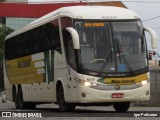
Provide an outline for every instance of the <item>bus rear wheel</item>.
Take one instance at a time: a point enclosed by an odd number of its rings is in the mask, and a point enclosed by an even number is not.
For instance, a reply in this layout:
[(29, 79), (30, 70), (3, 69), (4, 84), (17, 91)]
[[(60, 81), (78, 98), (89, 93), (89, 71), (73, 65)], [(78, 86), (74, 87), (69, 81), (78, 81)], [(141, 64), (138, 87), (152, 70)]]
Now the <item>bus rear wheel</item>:
[(20, 108), (18, 100), (18, 94), (15, 87), (13, 87), (13, 102), (15, 102), (15, 106), (17, 110), (18, 109)]
[(16, 109), (20, 109), (20, 108), (18, 100), (18, 94), (15, 94), (14, 96), (14, 100)]
[(58, 99), (57, 97), (59, 108), (59, 110), (62, 112), (73, 111), (75, 109), (76, 105), (71, 103), (66, 103), (64, 97), (64, 91), (62, 86), (60, 86), (58, 90), (58, 96), (57, 94)]
[(26, 109), (35, 109), (36, 107), (36, 103), (28, 102), (27, 101), (26, 106), (27, 104)]
[(16, 109), (35, 109), (36, 107), (36, 103), (32, 102), (24, 102), (23, 97), (23, 92), (21, 86), (18, 87), (18, 91), (17, 93), (15, 86), (13, 89), (13, 102), (15, 102), (15, 105)]
[(127, 110), (128, 110), (130, 106), (130, 102), (117, 102), (119, 103), (114, 103), (113, 106), (117, 113), (118, 112), (127, 112)]
[(21, 87), (19, 87), (18, 90), (18, 100), (19, 108), (22, 109), (26, 109), (27, 105), (25, 101), (24, 103), (23, 96), (23, 92)]

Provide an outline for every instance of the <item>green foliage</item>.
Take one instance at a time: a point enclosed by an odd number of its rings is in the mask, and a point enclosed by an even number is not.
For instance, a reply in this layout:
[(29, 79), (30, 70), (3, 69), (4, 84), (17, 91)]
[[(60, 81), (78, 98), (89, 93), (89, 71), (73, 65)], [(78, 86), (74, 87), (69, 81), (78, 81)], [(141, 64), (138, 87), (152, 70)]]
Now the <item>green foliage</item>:
[(6, 0), (0, 0), (0, 2), (4, 2)]
[(4, 27), (0, 28), (0, 69), (2, 69), (3, 65), (2, 67), (3, 59), (4, 45), (4, 41), (6, 36), (12, 32), (13, 32), (13, 29), (7, 27)]

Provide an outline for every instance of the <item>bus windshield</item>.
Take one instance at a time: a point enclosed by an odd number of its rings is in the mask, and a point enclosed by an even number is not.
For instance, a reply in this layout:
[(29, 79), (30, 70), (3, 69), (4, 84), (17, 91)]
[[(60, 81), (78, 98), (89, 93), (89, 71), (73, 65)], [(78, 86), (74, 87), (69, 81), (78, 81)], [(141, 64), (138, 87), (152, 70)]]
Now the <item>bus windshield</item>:
[(79, 65), (79, 69), (104, 73), (121, 73), (132, 72), (146, 68), (148, 63), (147, 62), (146, 42), (143, 34), (143, 30), (141, 22), (139, 21), (122, 22), (122, 21), (117, 22), (113, 21), (114, 22), (98, 21), (76, 21), (75, 24), (75, 28), (77, 31), (79, 35), (80, 43), (80, 50), (78, 54)]

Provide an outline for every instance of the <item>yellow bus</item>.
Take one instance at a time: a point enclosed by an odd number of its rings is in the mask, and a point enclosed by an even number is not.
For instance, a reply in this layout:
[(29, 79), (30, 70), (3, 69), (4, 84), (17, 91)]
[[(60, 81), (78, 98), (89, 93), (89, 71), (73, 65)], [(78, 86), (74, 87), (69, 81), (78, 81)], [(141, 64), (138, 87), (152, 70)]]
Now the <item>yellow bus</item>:
[(17, 109), (35, 108), (37, 104), (50, 103), (54, 103), (59, 105), (59, 111), (73, 111), (77, 105), (112, 105), (117, 112), (126, 112), (130, 106), (130, 102), (137, 101), (144, 101), (149, 100), (150, 94), (150, 84), (147, 49), (147, 45), (144, 32), (149, 32), (151, 37), (152, 45), (151, 43), (152, 48), (156, 48), (156, 40), (157, 40), (155, 32), (151, 29), (146, 27), (143, 27), (140, 19), (137, 14), (132, 11), (125, 8), (106, 6), (74, 6), (70, 7), (61, 8), (42, 17), (34, 21), (23, 28), (7, 36), (5, 42), (4, 67), (4, 78), (6, 99), (13, 101)]

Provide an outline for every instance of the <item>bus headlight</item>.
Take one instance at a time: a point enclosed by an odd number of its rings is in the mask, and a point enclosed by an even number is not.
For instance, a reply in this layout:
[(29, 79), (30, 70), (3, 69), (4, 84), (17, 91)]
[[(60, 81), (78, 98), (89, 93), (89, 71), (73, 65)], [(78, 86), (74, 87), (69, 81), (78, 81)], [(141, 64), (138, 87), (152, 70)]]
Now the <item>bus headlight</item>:
[(139, 83), (142, 87), (143, 86), (147, 84), (148, 84), (149, 80), (144, 80)]
[(96, 83), (83, 80), (80, 80), (80, 78), (77, 82), (82, 85), (86, 86), (87, 87), (93, 87), (99, 85)]
[(89, 87), (91, 86), (91, 82), (86, 81), (85, 83), (84, 81), (84, 86)]
[(149, 82), (147, 80), (143, 80), (141, 83), (143, 85), (145, 85)]

